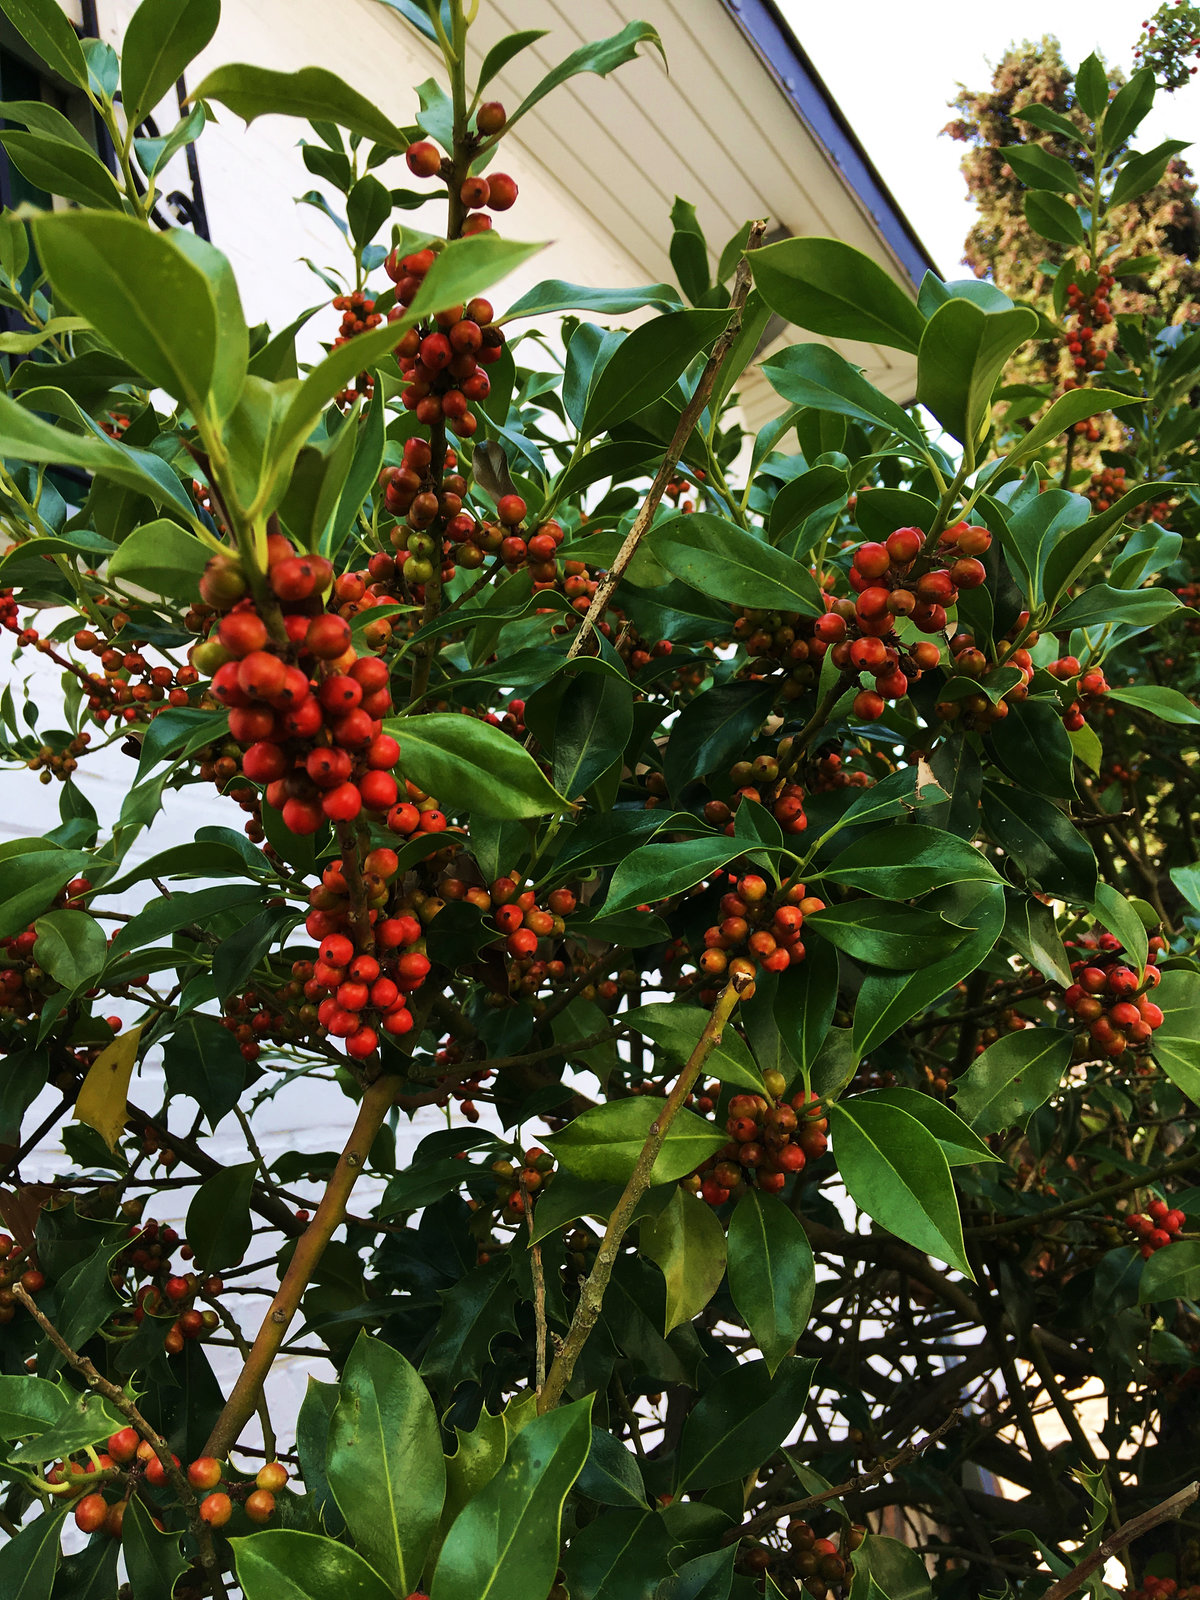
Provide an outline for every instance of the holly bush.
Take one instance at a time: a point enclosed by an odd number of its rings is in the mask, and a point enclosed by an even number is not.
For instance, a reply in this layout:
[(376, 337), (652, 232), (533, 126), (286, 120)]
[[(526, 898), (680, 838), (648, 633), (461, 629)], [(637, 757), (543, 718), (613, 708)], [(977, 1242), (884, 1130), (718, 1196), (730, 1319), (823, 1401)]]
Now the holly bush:
[[(1176, 152), (1131, 146), (1155, 93), (1150, 68), (1115, 90), (1094, 57), (1080, 69), (1066, 113), (1039, 101), (1012, 110), (1035, 134), (1007, 151), (1030, 226), (1057, 248), (1052, 305), (1018, 304), (992, 282), (925, 279), (916, 297), (839, 240), (764, 237), (752, 220), (717, 253), (684, 200), (672, 211), (675, 282), (611, 290), (549, 280), (506, 305), (499, 284), (538, 248), (506, 237), (519, 186), (495, 167), (506, 135), (556, 85), (663, 47), (645, 22), (572, 52), (515, 106), (487, 97), (538, 32), (471, 53), (464, 0), (398, 7), (445, 57), (403, 128), (327, 71), (224, 66), (199, 83), (177, 128), (151, 136), (144, 120), (214, 31), (217, 0), (143, 0), (118, 55), (76, 35), (53, 0), (0, 0), (32, 51), (91, 104), (116, 153), (112, 171), (49, 104), (4, 103), (8, 161), (65, 203), (3, 214), (0, 615), (18, 670), (0, 705), (6, 761), (35, 769), (60, 808), (45, 834), (0, 845), (3, 1223), (0, 1301), (1, 1591), (28, 1600), (245, 1596), (247, 1600), (658, 1600), (915, 1596), (1094, 1589), (1114, 1549), (1148, 1598), (1199, 1577), (1192, 1505), (1200, 1283), (1200, 1011), (1194, 475), (1200, 331), (1170, 310), (1120, 309), (1125, 221)], [(200, 236), (159, 224), (159, 174), (219, 114), (307, 116), (303, 157), (349, 247), (323, 320), (248, 328), (229, 261)], [(262, 1154), (255, 1113), (303, 1108), (316, 1082), (345, 1096), (331, 1151)], [(816, 336), (765, 361), (778, 415), (751, 438), (735, 401), (774, 315)], [(886, 345), (915, 359), (917, 405), (899, 406), (823, 339)], [(142, 837), (182, 789), (211, 799), (214, 822), (158, 852)], [(109, 747), (130, 773), (119, 814), (102, 828), (78, 775)], [(321, 1362), (296, 1416), (283, 1413), (269, 1378), (288, 1357)], [(1006, 368), (1035, 342), (1060, 346), (1067, 374), (1006, 387)], [(1103, 425), (1121, 438), (1110, 481), (1071, 457)], [(52, 1183), (23, 1180), (20, 1167), (53, 1133), (65, 1154)], [(442, 200), (443, 235), (392, 219)], [(304, 324), (329, 346), (311, 365), (296, 356)]]

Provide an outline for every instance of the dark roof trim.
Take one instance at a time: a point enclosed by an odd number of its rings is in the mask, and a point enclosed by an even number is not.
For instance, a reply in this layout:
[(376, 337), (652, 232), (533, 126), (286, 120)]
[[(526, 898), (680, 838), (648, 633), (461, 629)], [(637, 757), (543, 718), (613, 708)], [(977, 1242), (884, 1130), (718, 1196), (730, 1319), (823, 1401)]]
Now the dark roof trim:
[(829, 155), (913, 281), (918, 286), (928, 269), (940, 276), (937, 267), (868, 156), (830, 92), (772, 0), (720, 0), (723, 6), (754, 49), (792, 106)]

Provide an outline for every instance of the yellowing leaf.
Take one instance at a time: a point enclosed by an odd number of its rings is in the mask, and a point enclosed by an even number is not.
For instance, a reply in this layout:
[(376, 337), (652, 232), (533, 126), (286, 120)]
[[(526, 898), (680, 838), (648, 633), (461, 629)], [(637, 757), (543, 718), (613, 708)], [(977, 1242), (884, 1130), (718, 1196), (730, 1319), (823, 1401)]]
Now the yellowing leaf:
[(126, 1099), (133, 1068), (136, 1062), (141, 1028), (136, 1027), (114, 1039), (102, 1052), (89, 1069), (79, 1092), (75, 1107), (75, 1117), (101, 1134), (111, 1150), (115, 1151), (126, 1119)]

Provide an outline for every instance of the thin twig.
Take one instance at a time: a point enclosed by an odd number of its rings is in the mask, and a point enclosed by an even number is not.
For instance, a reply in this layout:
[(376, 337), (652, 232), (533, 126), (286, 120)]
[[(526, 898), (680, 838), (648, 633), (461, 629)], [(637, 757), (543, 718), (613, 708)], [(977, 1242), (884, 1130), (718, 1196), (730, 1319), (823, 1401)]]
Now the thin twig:
[(727, 1538), (727, 1542), (749, 1536), (785, 1517), (793, 1517), (815, 1506), (836, 1498), (858, 1492), (880, 1481), (923, 1453), (928, 1448), (942, 1439), (962, 1418), (962, 1412), (955, 1409), (933, 1430), (918, 1441), (908, 1444), (894, 1456), (871, 1469), (827, 1490), (781, 1506), (768, 1508), (737, 1528)]
[(599, 582), (596, 592), (568, 651), (567, 660), (578, 656), (602, 620), (611, 598), (649, 528), (667, 487), (676, 474), (680, 458), (711, 395), (718, 374), (740, 334), (744, 307), (752, 285), (749, 255), (761, 242), (766, 230), (766, 221), (759, 221), (752, 226), (743, 255), (738, 265), (730, 303), (731, 319), (718, 339), (690, 400), (684, 408), (669, 445), (645, 499), (609, 570)]
[(628, 1182), (609, 1219), (592, 1271), (583, 1286), (567, 1336), (557, 1353), (539, 1399), (540, 1413), (555, 1408), (572, 1376), (578, 1358), (599, 1317), (605, 1292), (622, 1242), (642, 1198), (650, 1184), (653, 1168), (674, 1118), (691, 1091), (712, 1049), (719, 1043), (724, 1027), (751, 979), (739, 976), (730, 980), (719, 997), (699, 1039), (656, 1120), (651, 1125)]
[(226, 1456), (257, 1406), (258, 1397), (302, 1297), (332, 1235), (346, 1218), (346, 1203), (355, 1182), (364, 1167), (374, 1140), (394, 1101), (399, 1080), (393, 1076), (380, 1077), (365, 1092), (353, 1129), (313, 1218), (296, 1245), (284, 1277), (259, 1330), (249, 1357), (210, 1435), (204, 1453), (221, 1457)]
[(151, 1445), (167, 1479), (183, 1507), (199, 1550), (199, 1555), (213, 1600), (226, 1600), (227, 1594), (209, 1527), (199, 1515), (199, 1502), (167, 1443), (143, 1416), (134, 1402), (116, 1385), (102, 1375), (90, 1360), (73, 1349), (20, 1283), (11, 1285), (11, 1294), (28, 1311), (47, 1338), (90, 1388), (100, 1394), (125, 1416), (143, 1439)]
[(1090, 1575), (1105, 1564), (1109, 1559), (1145, 1533), (1167, 1521), (1176, 1520), (1200, 1497), (1200, 1481), (1196, 1481), (1166, 1500), (1122, 1524), (1092, 1552), (1081, 1560), (1074, 1568), (1045, 1591), (1042, 1600), (1066, 1600), (1085, 1584)]
[(529, 1233), (533, 1281), (536, 1336), (536, 1392), (540, 1395), (546, 1383), (547, 1330), (545, 1280), (541, 1247), (534, 1237), (534, 1223), (532, 1201), (528, 1190), (522, 1187), (523, 1206)]

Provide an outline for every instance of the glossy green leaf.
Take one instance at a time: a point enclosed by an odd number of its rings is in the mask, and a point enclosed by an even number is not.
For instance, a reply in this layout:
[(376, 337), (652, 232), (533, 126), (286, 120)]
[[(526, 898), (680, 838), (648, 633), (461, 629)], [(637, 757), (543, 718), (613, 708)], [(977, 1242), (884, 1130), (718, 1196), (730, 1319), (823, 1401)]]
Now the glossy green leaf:
[(615, 423), (629, 418), (666, 395), (694, 359), (717, 339), (729, 321), (729, 311), (692, 309), (666, 313), (628, 334), (593, 379), (584, 408), (581, 432), (588, 439), (610, 429)]
[(653, 46), (666, 61), (658, 32), (650, 24), (640, 21), (631, 21), (615, 35), (605, 39), (583, 44), (542, 78), (508, 117), (506, 132), (537, 103), (561, 84), (582, 73), (593, 73), (604, 77), (620, 66), (636, 59), (640, 43)]
[(1141, 628), (1150, 627), (1180, 609), (1181, 603), (1174, 594), (1163, 588), (1126, 591), (1101, 583), (1084, 590), (1055, 613), (1052, 626), (1056, 632), (1119, 623), (1131, 623)]
[(1146, 928), (1135, 907), (1128, 897), (1104, 882), (1098, 882), (1091, 909), (1092, 913), (1113, 935), (1120, 939), (1125, 949), (1126, 957), (1142, 977), (1148, 957), (1148, 937)]
[(1069, 248), (1083, 244), (1085, 240), (1085, 229), (1078, 210), (1060, 195), (1045, 189), (1031, 189), (1024, 194), (1024, 206), (1026, 218), (1032, 228), (1044, 238)]
[(931, 1095), (910, 1087), (898, 1086), (857, 1096), (854, 1104), (879, 1103), (897, 1107), (916, 1119), (939, 1143), (950, 1167), (1001, 1160), (956, 1112)]
[(196, 584), (213, 552), (197, 538), (169, 519), (157, 519), (134, 528), (107, 563), (107, 575), (112, 581), (146, 590), (155, 595), (190, 599), (196, 592)]
[(745, 845), (727, 837), (706, 837), (660, 844), (652, 843), (640, 846), (620, 861), (613, 875), (603, 908), (605, 915), (644, 903), (656, 902), (684, 892), (709, 876), (740, 854)]
[(195, 1251), (198, 1262), (209, 1273), (240, 1265), (251, 1242), (252, 1226), (250, 1199), (258, 1171), (256, 1163), (252, 1161), (224, 1169), (213, 1174), (199, 1187), (190, 1204), (187, 1215), (187, 1237)]
[(1200, 1240), (1178, 1240), (1154, 1252), (1145, 1263), (1139, 1285), (1138, 1304), (1150, 1304), (1180, 1298), (1195, 1300), (1200, 1293)]
[(1110, 689), (1108, 698), (1144, 711), (1165, 722), (1179, 726), (1193, 726), (1200, 723), (1200, 708), (1187, 695), (1176, 689), (1158, 685), (1139, 685)]
[[(96, 432), (78, 435), (39, 416), (7, 397), (0, 394), (0, 455), (28, 463), (79, 467), (150, 498), (156, 505), (167, 506), (195, 515), (185, 497), (179, 480), (163, 460), (147, 451), (131, 448)], [(38, 400), (49, 392), (40, 391)]]
[(641, 1508), (646, 1507), (646, 1495), (640, 1469), (634, 1454), (604, 1428), (593, 1427), (590, 1450), (576, 1486), (577, 1493), (602, 1505)]
[[(659, 1048), (662, 1060), (672, 1068), (681, 1067), (694, 1051), (709, 1020), (709, 1014), (700, 1007), (685, 1005), (676, 1000), (646, 1004), (623, 1013), (619, 1021), (651, 1039)], [(713, 1045), (705, 1059), (704, 1074), (755, 1093), (764, 1093), (762, 1078), (748, 1049), (732, 1025), (727, 1025), (719, 1041)]]
[(1136, 403), (1134, 398), (1112, 390), (1084, 387), (1069, 392), (1057, 398), (1014, 448), (1007, 459), (1013, 461), (1026, 458), (1047, 445), (1053, 443), (1075, 423), (1107, 411)]
[(140, 1595), (170, 1597), (177, 1579), (190, 1564), (180, 1551), (180, 1532), (164, 1532), (155, 1527), (150, 1512), (135, 1495), (130, 1498), (122, 1526), (122, 1551), (129, 1576), (131, 1593)]
[(973, 450), (989, 420), (993, 392), (1011, 355), (1038, 331), (1037, 314), (1024, 308), (988, 313), (964, 299), (952, 299), (935, 311), (923, 330), (918, 357), (917, 397), (955, 438)]
[(692, 697), (672, 724), (663, 759), (664, 772), (673, 795), (681, 797), (689, 784), (728, 767), (737, 760), (770, 713), (778, 691), (775, 683), (732, 682), (714, 686)]
[(965, 936), (964, 930), (955, 928), (932, 912), (893, 901), (856, 899), (807, 916), (804, 927), (820, 933), (822, 937), (858, 961), (889, 969), (910, 969), (949, 955)]
[(793, 325), (834, 338), (854, 340), (917, 352), (926, 320), (895, 277), (863, 253), (840, 240), (807, 236), (787, 239), (757, 249), (752, 256), (755, 283), (771, 309)]
[(1109, 197), (1109, 207), (1125, 205), (1152, 189), (1162, 180), (1168, 164), (1174, 156), (1189, 147), (1189, 141), (1167, 140), (1145, 153), (1131, 155), (1120, 168)]
[(652, 1512), (623, 1508), (605, 1512), (573, 1535), (562, 1561), (572, 1600), (654, 1600), (662, 1575), (670, 1571), (668, 1555), (673, 1543), (662, 1517)]
[(841, 468), (830, 465), (814, 467), (785, 483), (779, 490), (772, 503), (767, 525), (769, 542), (777, 547), (786, 540), (788, 535), (807, 518), (823, 508), (840, 504), (850, 491), (847, 476)]
[(33, 52), (55, 72), (80, 89), (86, 88), (89, 81), (86, 62), (77, 34), (57, 0), (0, 0), (0, 9)]
[(929, 806), (941, 805), (947, 799), (947, 791), (942, 788), (931, 767), (920, 761), (912, 765), (903, 767), (861, 791), (841, 815), (840, 827), (859, 826), (887, 817), (904, 817), (907, 813)]
[(633, 688), (621, 676), (582, 671), (572, 678), (559, 702), (554, 727), (553, 783), (556, 790), (571, 799), (577, 799), (621, 757), (634, 726)]
[(990, 834), (1031, 881), (1045, 893), (1059, 895), (1077, 902), (1090, 902), (1097, 890), (1097, 865), (1092, 847), (1059, 807), (1048, 800), (1012, 786), (989, 782), (984, 785), (982, 796), (983, 821)]
[(248, 336), (227, 260), (204, 241), (180, 229), (160, 234), (129, 217), (99, 212), (75, 211), (41, 215), (32, 224), (39, 253), (54, 289), (149, 380), (189, 406), (199, 416), (210, 400), (218, 418), (232, 410), (248, 360)]
[(211, 40), (220, 16), (220, 0), (142, 0), (126, 28), (121, 50), (122, 107), (129, 123), (137, 124), (171, 91), (188, 65)]
[(102, 928), (95, 918), (82, 911), (61, 909), (49, 912), (34, 922), (37, 941), (34, 947), (34, 958), (53, 980), (73, 994), (88, 986), (106, 964), (107, 942)]
[(1200, 973), (1177, 968), (1164, 973), (1160, 984), (1154, 992), (1154, 1000), (1164, 1012), (1164, 1022), (1152, 1035), (1151, 1050), (1157, 1065), (1190, 1100), (1200, 1098)]
[(89, 149), (82, 149), (40, 131), (9, 130), (0, 135), (0, 142), (14, 167), (36, 187), (82, 205), (116, 209), (120, 208), (120, 193), (112, 176), (97, 156)]
[(1029, 1115), (1054, 1094), (1071, 1062), (1072, 1042), (1070, 1034), (1049, 1028), (1031, 1027), (1003, 1035), (974, 1060), (956, 1083), (955, 1103), (959, 1113), (977, 1134), (989, 1134), (1024, 1125)]
[(1000, 722), (992, 724), (988, 738), (991, 755), (1001, 769), (1024, 789), (1058, 800), (1071, 801), (1075, 795), (1072, 747), (1061, 719), (1061, 710), (1057, 702), (1033, 698), (1010, 705), (1009, 715)]
[(1120, 149), (1148, 113), (1154, 101), (1156, 85), (1153, 68), (1145, 66), (1132, 73), (1126, 83), (1117, 91), (1104, 114), (1102, 132), (1106, 148), (1111, 151)]
[(819, 615), (824, 606), (809, 569), (734, 524), (709, 513), (698, 512), (666, 519), (655, 527), (649, 541), (653, 554), (671, 574), (705, 594), (714, 594), (733, 605), (798, 612), (808, 616)]
[(246, 1600), (394, 1600), (394, 1592), (357, 1552), (322, 1535), (273, 1528), (231, 1541), (238, 1580)]
[(1031, 143), (1002, 146), (997, 153), (1007, 161), (1021, 182), (1035, 189), (1049, 189), (1061, 194), (1080, 194), (1080, 179), (1069, 163), (1043, 149), (1039, 144)]
[(910, 443), (919, 444), (922, 440), (917, 426), (898, 404), (884, 395), (866, 380), (856, 368), (826, 345), (810, 344), (794, 346), (762, 364), (762, 372), (780, 395), (792, 404), (843, 415), (867, 424), (884, 428)]
[[(590, 1181), (624, 1184), (628, 1180), (654, 1123), (667, 1102), (659, 1097), (639, 1096), (609, 1102), (580, 1113), (558, 1133), (544, 1138), (542, 1143), (553, 1152), (557, 1161), (568, 1171)], [(687, 1110), (681, 1108), (672, 1120), (651, 1173), (651, 1184), (670, 1183), (690, 1174), (727, 1141), (723, 1129)]]
[(779, 1197), (751, 1188), (738, 1200), (729, 1223), (729, 1291), (734, 1303), (760, 1350), (772, 1376), (805, 1330), (815, 1291), (815, 1263), (804, 1227)]
[(714, 1211), (705, 1202), (676, 1187), (667, 1205), (655, 1216), (643, 1219), (639, 1232), (639, 1252), (660, 1267), (666, 1283), (666, 1312), (664, 1334), (697, 1316), (711, 1300), (724, 1277), (727, 1255), (725, 1232)]
[(921, 1250), (973, 1277), (965, 1251), (957, 1199), (946, 1157), (934, 1135), (904, 1109), (859, 1096), (829, 1106), (834, 1149), (841, 1176), (854, 1203), (880, 1225)]
[(0, 1439), (15, 1440), (42, 1433), (50, 1426), (60, 1420), (69, 1407), (68, 1397), (59, 1385), (32, 1375), (7, 1375), (0, 1375)]
[(972, 881), (997, 881), (996, 872), (978, 850), (959, 838), (921, 824), (911, 823), (875, 832), (849, 845), (822, 874), (824, 879), (881, 896), (906, 899), (957, 883)]
[(1037, 970), (1047, 978), (1065, 988), (1072, 982), (1069, 962), (1052, 908), (1035, 898), (1014, 892), (1007, 893), (1004, 938)]
[(180, 1019), (164, 1046), (164, 1073), (169, 1093), (186, 1095), (196, 1100), (213, 1129), (237, 1102), (246, 1080), (246, 1064), (237, 1043), (216, 1017), (192, 1013)]
[(853, 1034), (856, 1053), (863, 1056), (928, 1006), (933, 1004), (979, 966), (998, 939), (1004, 923), (1005, 901), (1000, 884), (962, 884), (937, 896), (934, 906), (951, 922), (973, 930), (951, 955), (913, 972), (889, 973), (875, 970), (866, 975), (856, 1002)]
[(446, 1478), (440, 1433), (433, 1403), (425, 1384), (399, 1351), (361, 1332), (341, 1374), (338, 1403), (330, 1423), (326, 1471), (330, 1487), (359, 1551), (399, 1594), (419, 1587), (422, 1568), (442, 1510)]
[(404, 774), (448, 807), (490, 816), (515, 819), (567, 810), (567, 800), (554, 788), (522, 744), (489, 724), (453, 713), (436, 713), (425, 716), (410, 716), (385, 722), (385, 729), (399, 741)]
[(321, 67), (308, 67), (290, 73), (249, 65), (232, 63), (217, 67), (192, 91), (191, 100), (215, 100), (225, 105), (248, 124), (263, 114), (277, 114), (333, 123), (391, 150), (404, 150), (409, 142), (402, 129), (390, 122), (372, 101), (359, 94), (335, 74)]
[(828, 1034), (837, 1004), (839, 965), (835, 947), (818, 936), (805, 938), (805, 959), (779, 975), (774, 999), (774, 1020), (785, 1050), (800, 1071), (809, 1070)]
[(49, 1600), (60, 1558), (60, 1544), (68, 1507), (57, 1507), (36, 1517), (0, 1547), (0, 1590), (7, 1600)]
[(695, 1492), (743, 1478), (766, 1462), (792, 1430), (805, 1406), (816, 1361), (785, 1356), (773, 1374), (765, 1360), (744, 1362), (725, 1372), (704, 1392), (685, 1422), (678, 1455), (678, 1489)]
[(637, 287), (604, 289), (574, 284), (558, 279), (549, 279), (541, 282), (521, 296), (504, 312), (501, 320), (505, 323), (525, 317), (553, 314), (564, 311), (576, 311), (616, 315), (639, 311), (647, 307), (661, 311), (683, 309), (683, 303), (676, 287), (665, 283), (642, 285)]
[(560, 1524), (563, 1502), (582, 1469), (591, 1445), (591, 1395), (531, 1420), (512, 1442), (503, 1466), (457, 1517), (444, 1541), (430, 1589), (431, 1600), (527, 1600), (530, 1592), (547, 1593), (560, 1560)]

